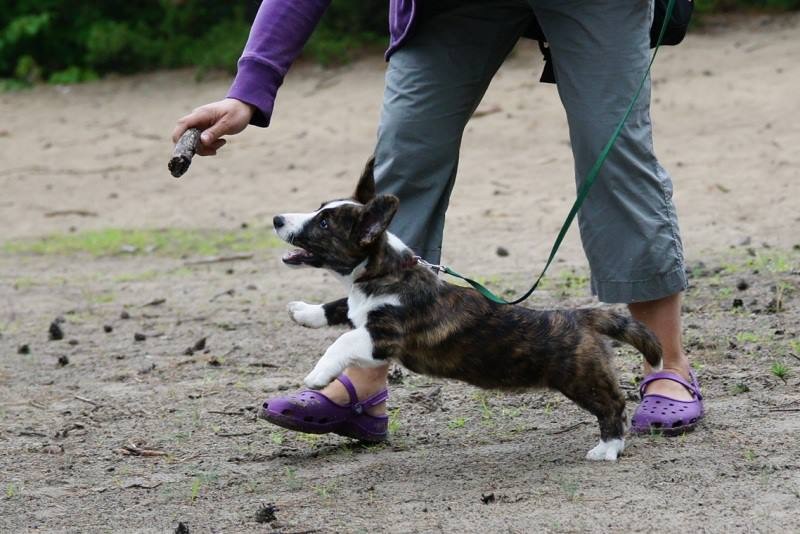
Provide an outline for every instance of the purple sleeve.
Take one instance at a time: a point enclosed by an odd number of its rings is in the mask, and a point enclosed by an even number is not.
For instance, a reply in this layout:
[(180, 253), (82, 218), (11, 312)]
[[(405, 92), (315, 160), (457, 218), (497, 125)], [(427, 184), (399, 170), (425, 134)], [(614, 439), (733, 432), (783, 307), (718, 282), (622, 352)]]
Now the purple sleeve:
[(264, 0), (259, 9), (243, 53), (238, 62), (238, 71), (227, 96), (255, 106), (257, 110), (252, 119), (251, 124), (264, 127), (269, 125), (277, 91), (292, 63), (297, 57), (332, 0)]

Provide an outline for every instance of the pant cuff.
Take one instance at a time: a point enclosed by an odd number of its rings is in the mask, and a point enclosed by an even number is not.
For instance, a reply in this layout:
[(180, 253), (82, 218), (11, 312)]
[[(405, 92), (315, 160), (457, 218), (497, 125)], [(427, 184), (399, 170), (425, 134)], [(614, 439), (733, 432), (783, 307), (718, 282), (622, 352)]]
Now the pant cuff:
[(623, 281), (603, 281), (592, 279), (592, 293), (597, 296), (600, 301), (606, 303), (632, 303), (656, 300), (679, 293), (687, 288), (688, 282), (684, 268), (682, 266), (670, 271), (647, 280), (629, 282)]

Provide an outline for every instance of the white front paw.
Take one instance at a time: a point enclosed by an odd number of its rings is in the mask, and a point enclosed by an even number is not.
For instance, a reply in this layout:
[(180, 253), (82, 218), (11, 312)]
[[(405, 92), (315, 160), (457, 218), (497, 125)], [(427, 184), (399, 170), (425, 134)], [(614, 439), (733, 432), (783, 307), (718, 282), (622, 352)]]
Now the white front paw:
[(329, 377), (326, 373), (323, 373), (316, 369), (315, 369), (304, 378), (304, 383), (308, 388), (317, 390), (323, 388), (329, 384), (333, 379), (333, 377)]
[(290, 303), (286, 306), (293, 321), (303, 326), (311, 328), (319, 328), (327, 325), (327, 321), (323, 305), (319, 304), (318, 305), (308, 304), (304, 302), (296, 301)]

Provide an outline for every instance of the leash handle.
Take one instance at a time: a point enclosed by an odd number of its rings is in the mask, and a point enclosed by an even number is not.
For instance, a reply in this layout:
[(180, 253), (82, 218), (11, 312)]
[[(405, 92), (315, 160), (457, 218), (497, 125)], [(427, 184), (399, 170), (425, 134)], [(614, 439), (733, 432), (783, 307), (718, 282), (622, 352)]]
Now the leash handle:
[(654, 51), (645, 73), (634, 95), (632, 100), (604, 148), (591, 168), (579, 190), (576, 198), (559, 232), (543, 269), (530, 289), (521, 296), (512, 301), (508, 301), (496, 295), (483, 285), (476, 281), (462, 275), (445, 266), (435, 266), (447, 274), (465, 281), (490, 301), (500, 304), (518, 304), (527, 299), (537, 288), (552, 262), (569, 228), (595, 182), (603, 165), (612, 149), (633, 109), (650, 74), (651, 69), (666, 32), (667, 26), (673, 12), (675, 0), (669, 0), (665, 16)]

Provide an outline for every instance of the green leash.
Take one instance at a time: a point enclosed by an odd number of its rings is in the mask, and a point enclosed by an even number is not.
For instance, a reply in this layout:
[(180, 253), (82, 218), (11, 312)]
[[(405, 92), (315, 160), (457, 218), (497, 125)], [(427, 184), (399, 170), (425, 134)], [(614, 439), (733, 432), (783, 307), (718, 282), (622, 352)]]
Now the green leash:
[(660, 31), (656, 46), (646, 71), (631, 102), (611, 137), (593, 165), (579, 190), (575, 201), (566, 219), (561, 228), (542, 271), (531, 288), (520, 297), (510, 302), (496, 295), (482, 284), (460, 274), (445, 265), (434, 265), (419, 259), (420, 263), (465, 281), (488, 299), (499, 304), (517, 304), (527, 299), (537, 288), (552, 262), (569, 228), (597, 178), (600, 170), (609, 155), (638, 99), (651, 70), (673, 11), (675, 0), (669, 0), (666, 10), (666, 15)]

